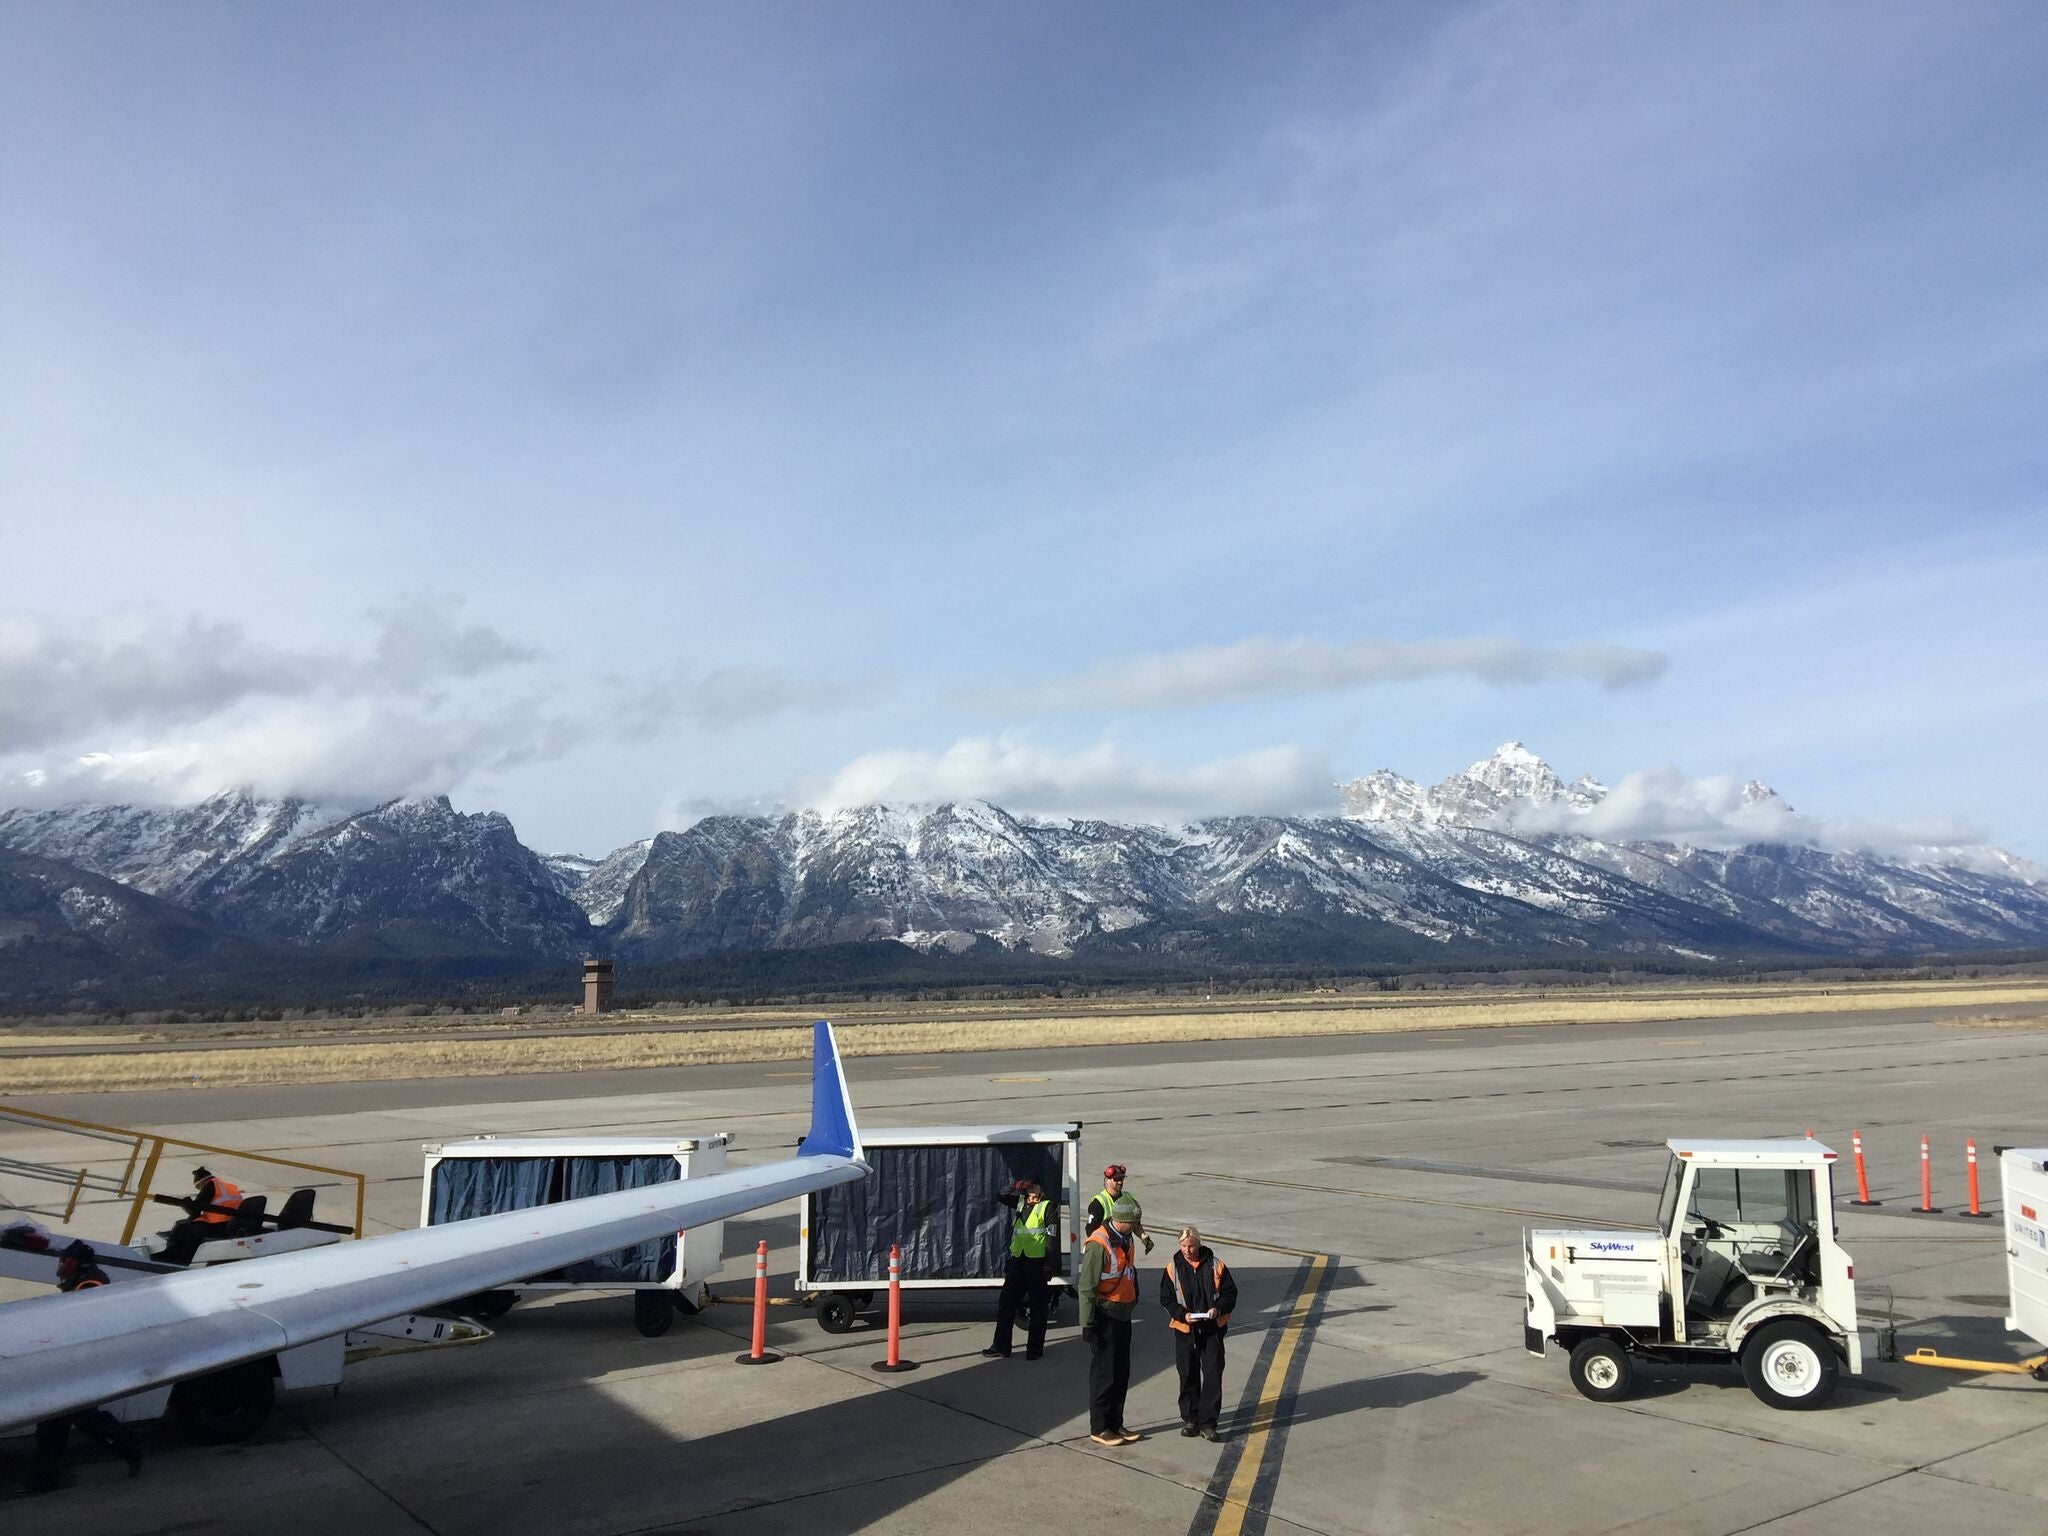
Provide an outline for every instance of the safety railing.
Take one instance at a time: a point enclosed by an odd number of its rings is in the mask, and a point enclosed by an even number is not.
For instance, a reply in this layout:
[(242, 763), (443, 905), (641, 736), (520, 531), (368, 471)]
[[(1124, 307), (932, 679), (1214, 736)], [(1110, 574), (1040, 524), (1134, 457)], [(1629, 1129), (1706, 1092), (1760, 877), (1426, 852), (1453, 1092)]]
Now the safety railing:
[(132, 1200), (120, 1241), (129, 1243), (152, 1196), (154, 1178), (164, 1153), (174, 1149), (232, 1161), (235, 1165), (254, 1164), (325, 1176), (353, 1185), (354, 1211), (349, 1236), (363, 1236), (367, 1178), (362, 1173), (288, 1158), (78, 1120), (9, 1105), (0, 1105), (0, 1121), (116, 1145), (125, 1149), (125, 1164), (119, 1176), (84, 1165), (73, 1171), (67, 1163), (40, 1163), (21, 1158), (0, 1157), (0, 1172), (71, 1186), (63, 1218), (68, 1221), (86, 1191)]

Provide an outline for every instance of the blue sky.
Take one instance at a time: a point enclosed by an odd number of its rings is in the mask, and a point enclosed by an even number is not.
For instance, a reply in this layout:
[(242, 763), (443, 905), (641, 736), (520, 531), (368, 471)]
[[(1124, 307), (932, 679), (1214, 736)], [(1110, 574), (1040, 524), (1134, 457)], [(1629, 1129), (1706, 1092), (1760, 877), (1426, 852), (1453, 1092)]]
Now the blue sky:
[(1487, 5), (60, 7), (4, 3), (0, 22), (0, 533), (0, 800), (190, 798), (232, 781), (344, 801), (447, 789), (464, 808), (503, 808), (534, 845), (597, 852), (716, 807), (980, 794), (1021, 810), (1143, 816), (1335, 808), (1328, 782), (1385, 766), (1431, 781), (1519, 737), (1565, 773), (1764, 777), (1803, 811), (1917, 838), (1929, 823), (2046, 859), (2048, 488), (2048, 17), (2023, 7)]

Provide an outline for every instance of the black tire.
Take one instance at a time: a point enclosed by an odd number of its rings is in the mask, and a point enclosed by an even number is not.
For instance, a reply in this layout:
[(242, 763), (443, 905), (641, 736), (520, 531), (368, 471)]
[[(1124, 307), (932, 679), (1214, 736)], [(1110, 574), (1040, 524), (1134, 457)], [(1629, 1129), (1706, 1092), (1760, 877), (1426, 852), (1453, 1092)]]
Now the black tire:
[(509, 1312), (518, 1300), (518, 1294), (510, 1290), (491, 1290), (474, 1294), (455, 1303), (448, 1309), (459, 1315), (473, 1318), (481, 1323), (489, 1323)]
[(637, 1330), (642, 1336), (652, 1338), (665, 1334), (673, 1324), (676, 1312), (669, 1292), (661, 1289), (638, 1289), (633, 1292), (634, 1306), (634, 1322)]
[(834, 1293), (824, 1297), (819, 1303), (817, 1316), (819, 1324), (824, 1331), (835, 1334), (844, 1334), (852, 1329), (859, 1311), (852, 1296), (846, 1293)]
[(1765, 1323), (1746, 1339), (1740, 1359), (1746, 1383), (1759, 1399), (1776, 1409), (1802, 1411), (1820, 1408), (1833, 1396), (1839, 1377), (1839, 1365), (1833, 1346), (1817, 1328), (1795, 1318)]
[(1603, 1336), (1584, 1339), (1572, 1350), (1569, 1361), (1569, 1375), (1575, 1389), (1588, 1399), (1599, 1402), (1611, 1402), (1623, 1399), (1634, 1389), (1635, 1364), (1624, 1347), (1615, 1340)]
[(874, 1298), (874, 1293), (870, 1291), (857, 1291), (846, 1293), (852, 1302), (856, 1312), (866, 1311), (872, 1303)]
[(201, 1444), (229, 1444), (253, 1437), (267, 1418), (274, 1398), (274, 1381), (269, 1360), (247, 1362), (178, 1384), (171, 1394), (167, 1411), (183, 1433)]

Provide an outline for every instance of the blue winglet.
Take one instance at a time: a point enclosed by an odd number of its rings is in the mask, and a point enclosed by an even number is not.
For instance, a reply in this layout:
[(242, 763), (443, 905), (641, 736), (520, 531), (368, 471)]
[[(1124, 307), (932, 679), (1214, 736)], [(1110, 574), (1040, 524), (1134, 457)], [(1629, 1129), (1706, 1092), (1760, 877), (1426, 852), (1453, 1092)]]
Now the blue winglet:
[(830, 1022), (821, 1020), (814, 1022), (813, 1091), (811, 1126), (798, 1147), (798, 1156), (824, 1155), (862, 1160), (863, 1152)]

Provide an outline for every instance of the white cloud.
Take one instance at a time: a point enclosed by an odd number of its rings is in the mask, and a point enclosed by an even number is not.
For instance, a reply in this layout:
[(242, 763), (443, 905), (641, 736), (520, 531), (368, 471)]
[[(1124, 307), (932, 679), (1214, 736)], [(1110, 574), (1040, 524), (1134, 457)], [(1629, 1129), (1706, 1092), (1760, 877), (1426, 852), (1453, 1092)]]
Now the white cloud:
[(546, 714), (525, 701), (476, 714), (453, 716), (394, 701), (355, 697), (336, 700), (296, 700), (267, 704), (236, 719), (208, 721), (203, 733), (173, 734), (141, 746), (90, 751), (22, 771), (0, 785), (0, 804), (47, 805), (89, 800), (176, 804), (193, 802), (225, 787), (246, 786), (266, 795), (293, 795), (336, 804), (367, 804), (404, 794), (446, 791), (473, 773), (510, 768), (561, 756), (581, 737), (578, 723)]
[(237, 623), (187, 620), (0, 621), (0, 804), (54, 804), (86, 798), (181, 803), (231, 787), (365, 804), (397, 794), (451, 791), (470, 776), (559, 758), (585, 739), (644, 739), (680, 724), (713, 730), (784, 711), (834, 708), (865, 695), (865, 688), (741, 665), (703, 671), (679, 664), (662, 674), (612, 678), (601, 700), (582, 696), (566, 710), (543, 700), (562, 696), (537, 669), (546, 659), (487, 624), (462, 622), (460, 600), (417, 596), (371, 612), (367, 642), (359, 649), (289, 649), (254, 639)]
[(607, 724), (629, 740), (649, 737), (680, 721), (723, 729), (786, 713), (822, 713), (846, 708), (873, 696), (873, 684), (826, 677), (807, 678), (753, 665), (732, 665), (703, 670), (680, 664), (645, 678), (617, 678), (605, 707)]
[(1645, 686), (1664, 674), (1669, 658), (1659, 652), (1605, 645), (1543, 647), (1508, 638), (1480, 637), (1431, 641), (1366, 640), (1347, 643), (1259, 638), (1105, 662), (1086, 672), (1033, 685), (974, 691), (963, 701), (988, 712), (1033, 714), (1085, 710), (1168, 709), (1255, 698), (1307, 694), (1459, 675), (1506, 687), (1562, 680), (1588, 681), (1610, 690)]
[(459, 625), (455, 616), (460, 600), (413, 597), (389, 608), (374, 611), (378, 629), (372, 661), (359, 673), (364, 686), (410, 690), (426, 688), (448, 679), (468, 679), (535, 660), (534, 652), (513, 642), (487, 625)]
[(1072, 753), (1008, 736), (966, 738), (937, 753), (904, 750), (869, 753), (847, 764), (825, 782), (797, 791), (796, 800), (826, 810), (877, 803), (924, 804), (980, 799), (1021, 815), (1090, 816), (1134, 821), (1170, 823), (1224, 814), (1286, 814), (1331, 808), (1330, 769), (1324, 755), (1291, 746), (1276, 747), (1184, 767), (1142, 757), (1107, 739)]
[(486, 625), (459, 626), (453, 601), (414, 597), (373, 614), (374, 634), (367, 654), (282, 648), (251, 638), (238, 623), (191, 618), (174, 622), (119, 618), (62, 624), (31, 618), (0, 619), (0, 755), (77, 742), (97, 731), (152, 731), (198, 722), (258, 700), (304, 700), (345, 695), (413, 697), (450, 680), (466, 680), (531, 660), (533, 655)]
[(1514, 803), (1503, 818), (1512, 830), (1527, 832), (1565, 832), (1609, 842), (1667, 842), (1707, 848), (1731, 848), (1754, 844), (1804, 845), (1826, 849), (1962, 863), (1988, 871), (2011, 868), (1992, 851), (1985, 829), (1949, 819), (1902, 822), (1832, 819), (1800, 813), (1779, 796), (1729, 776), (1688, 777), (1674, 767), (1665, 767), (1626, 774), (1598, 804), (1580, 812), (1564, 801)]

